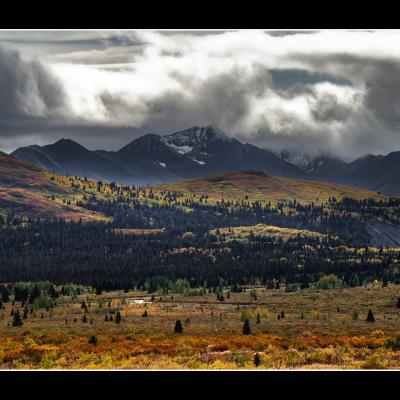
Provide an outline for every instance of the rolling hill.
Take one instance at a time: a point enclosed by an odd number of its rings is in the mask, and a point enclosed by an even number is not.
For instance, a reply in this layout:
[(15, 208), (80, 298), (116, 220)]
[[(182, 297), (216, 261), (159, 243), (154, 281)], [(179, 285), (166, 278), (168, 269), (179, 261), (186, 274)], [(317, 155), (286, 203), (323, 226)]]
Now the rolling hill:
[(92, 212), (70, 204), (66, 204), (60, 199), (68, 197), (71, 193), (70, 188), (66, 185), (56, 182), (52, 174), (39, 168), (27, 162), (19, 160), (0, 151), (0, 213), (5, 212), (10, 212), (15, 215), (39, 218), (62, 218), (75, 221), (80, 219), (91, 221), (104, 218), (101, 214)]
[(199, 197), (206, 197), (208, 202), (212, 203), (224, 199), (224, 201), (248, 201), (250, 202), (259, 201), (263, 203), (269, 202), (273, 205), (279, 202), (296, 200), (298, 203), (309, 204), (313, 202), (316, 204), (325, 203), (330, 197), (334, 197), (339, 200), (344, 197), (351, 197), (355, 199), (361, 199), (370, 198), (379, 200), (384, 198), (384, 196), (372, 191), (352, 187), (344, 185), (312, 181), (271, 176), (259, 171), (245, 171), (239, 172), (213, 175), (203, 178), (197, 178), (169, 184), (165, 184), (154, 186), (155, 190), (178, 192), (189, 198)]

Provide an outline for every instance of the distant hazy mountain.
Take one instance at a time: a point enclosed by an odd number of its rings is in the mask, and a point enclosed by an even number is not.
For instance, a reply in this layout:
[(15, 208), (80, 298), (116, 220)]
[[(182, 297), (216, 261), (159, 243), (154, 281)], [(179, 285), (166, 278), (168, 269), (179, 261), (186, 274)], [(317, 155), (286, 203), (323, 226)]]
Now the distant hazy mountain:
[(316, 180), (335, 183), (340, 183), (376, 191), (388, 195), (400, 195), (400, 152), (394, 152), (385, 156), (379, 155), (368, 155), (361, 157), (350, 163), (346, 163), (337, 157), (328, 155), (316, 157), (306, 164), (305, 160), (310, 156), (306, 155), (303, 158), (290, 155), (284, 153), (285, 160), (294, 163), (304, 171), (308, 179)]
[(128, 176), (129, 172), (125, 170), (123, 166), (117, 162), (104, 156), (101, 152), (91, 151), (71, 140), (67, 139), (62, 139), (53, 144), (41, 147), (36, 145), (20, 148), (10, 154), (19, 159), (27, 161), (42, 168), (64, 175), (69, 175), (86, 176), (95, 179), (101, 179), (107, 176), (116, 178), (124, 175)]
[(252, 169), (262, 170), (272, 175), (292, 177), (300, 177), (304, 174), (299, 168), (283, 160), (271, 152), (249, 144), (244, 144), (235, 139), (228, 136), (219, 129), (212, 126), (195, 127), (163, 137), (155, 134), (147, 134), (133, 141), (117, 151), (91, 151), (70, 140), (63, 139), (51, 145), (43, 146), (32, 146), (20, 148), (12, 153), (16, 158), (27, 161), (46, 169), (60, 174), (84, 176), (96, 179), (112, 180), (121, 182), (139, 184), (174, 181), (183, 178), (197, 177), (219, 172), (228, 172)]
[(325, 156), (318, 156), (307, 165), (305, 169), (309, 178), (320, 180), (329, 180), (333, 176), (340, 175), (343, 168), (345, 167), (346, 163), (340, 159), (335, 157)]
[(279, 152), (279, 157), (284, 160), (288, 162), (293, 164), (302, 169), (306, 169), (309, 164), (316, 158), (319, 157), (316, 155), (299, 152), (295, 152), (286, 150), (281, 150), (283, 151)]
[(381, 192), (388, 195), (400, 195), (400, 152), (393, 152), (385, 156), (379, 155), (369, 155), (359, 158), (352, 162), (345, 165), (335, 173), (331, 173), (328, 177), (323, 176), (324, 180), (328, 180), (332, 182), (340, 182)]

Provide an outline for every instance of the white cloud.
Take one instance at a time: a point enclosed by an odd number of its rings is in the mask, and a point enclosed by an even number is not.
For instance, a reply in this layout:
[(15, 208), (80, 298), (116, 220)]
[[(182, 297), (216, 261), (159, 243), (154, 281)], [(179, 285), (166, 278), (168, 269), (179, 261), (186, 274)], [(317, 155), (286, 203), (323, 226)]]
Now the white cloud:
[[(400, 49), (397, 45), (400, 35), (399, 31), (356, 32), (334, 31), (274, 36), (262, 31), (238, 31), (197, 35), (183, 32), (165, 34), (161, 32), (141, 31), (137, 32), (92, 32), (60, 33), (53, 37), (47, 33), (37, 33), (31, 37), (32, 42), (68, 43), (68, 51), (44, 52), (43, 61), (63, 85), (66, 105), (61, 116), (65, 123), (97, 124), (169, 131), (177, 127), (181, 128), (202, 123), (215, 123), (228, 132), (269, 147), (290, 147), (313, 151), (323, 148), (355, 156), (359, 154), (360, 141), (366, 126), (374, 126), (388, 132), (388, 149), (398, 141), (393, 128), (383, 127), (387, 113), (377, 105), (383, 90), (390, 91), (391, 82), (385, 81), (382, 87), (382, 62), (400, 63)], [(308, 83), (301, 82), (287, 89), (279, 88), (268, 71), (272, 69), (299, 69), (345, 78), (351, 84), (339, 84), (332, 81)], [(19, 43), (12, 34), (0, 33), (0, 41), (16, 46), (29, 40), (29, 33), (21, 34)], [(38, 108), (39, 100), (33, 95), (26, 111)], [(374, 144), (371, 132), (364, 135)], [(396, 105), (395, 94), (391, 94)]]

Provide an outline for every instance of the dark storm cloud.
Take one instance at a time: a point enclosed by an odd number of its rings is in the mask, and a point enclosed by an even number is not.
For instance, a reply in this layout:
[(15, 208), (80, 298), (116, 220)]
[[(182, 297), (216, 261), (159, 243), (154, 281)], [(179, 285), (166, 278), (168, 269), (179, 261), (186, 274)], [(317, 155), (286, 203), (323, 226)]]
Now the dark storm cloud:
[[(21, 145), (50, 143), (62, 137), (69, 137), (90, 148), (117, 149), (142, 134), (149, 132), (165, 134), (195, 125), (214, 124), (243, 141), (278, 150), (287, 149), (309, 152), (332, 151), (351, 159), (365, 152), (387, 152), (392, 148), (400, 148), (399, 132), (400, 118), (400, 66), (393, 49), (384, 47), (386, 37), (365, 32), (368, 37), (325, 33), (311, 31), (247, 32), (177, 32), (155, 33), (113, 32), (74, 32), (0, 33), (0, 40), (9, 50), (0, 50), (0, 149), (10, 150)], [(370, 51), (368, 42), (377, 36), (379, 43)]]
[(36, 136), (35, 132), (41, 134), (44, 126), (52, 126), (52, 118), (65, 113), (66, 101), (64, 92), (60, 82), (45, 66), (38, 61), (29, 61), (23, 60), (17, 51), (4, 49), (0, 45), (0, 150), (10, 150), (17, 144), (23, 144), (25, 140)]
[(1, 119), (17, 118), (30, 115), (35, 116), (44, 116), (53, 112), (63, 106), (65, 99), (62, 87), (55, 77), (38, 61), (24, 61), (18, 52), (11, 50), (5, 50), (0, 45), (0, 115)]
[[(343, 54), (324, 55), (323, 57), (310, 54), (311, 55), (291, 55), (307, 64), (311, 69), (332, 72), (345, 76), (355, 84), (364, 88), (360, 114), (347, 126), (347, 130), (343, 132), (341, 151), (346, 152), (353, 148), (353, 154), (373, 153), (378, 154), (385, 154), (394, 150), (400, 150), (400, 59), (393, 57), (371, 57)], [(348, 112), (340, 109), (340, 104), (336, 104), (333, 108), (328, 107), (336, 115), (348, 116)], [(314, 114), (316, 118), (320, 113)], [(325, 107), (321, 103), (322, 110)]]
[(186, 89), (189, 94), (185, 94), (180, 91), (168, 91), (147, 103), (148, 112), (151, 117), (151, 124), (156, 127), (166, 127), (170, 129), (179, 129), (195, 125), (214, 124), (229, 132), (234, 129), (237, 123), (246, 118), (251, 111), (251, 99), (262, 95), (266, 87), (271, 84), (271, 79), (267, 71), (261, 67), (256, 67), (251, 75), (246, 74), (239, 68), (234, 68), (228, 72), (216, 75), (203, 82), (191, 82), (189, 77), (175, 75), (175, 77)]
[(299, 55), (294, 57), (307, 62), (314, 68), (325, 70), (333, 70), (348, 77), (356, 83), (365, 85), (366, 90), (365, 105), (381, 122), (392, 128), (398, 128), (400, 123), (400, 60), (396, 59), (386, 59), (367, 57), (355, 56), (347, 54), (338, 54), (321, 57), (311, 55), (309, 56)]
[(348, 119), (352, 115), (353, 109), (350, 107), (341, 103), (335, 95), (329, 94), (325, 94), (319, 97), (317, 102), (312, 105), (310, 110), (315, 120), (320, 121), (328, 122), (337, 121), (344, 121)]

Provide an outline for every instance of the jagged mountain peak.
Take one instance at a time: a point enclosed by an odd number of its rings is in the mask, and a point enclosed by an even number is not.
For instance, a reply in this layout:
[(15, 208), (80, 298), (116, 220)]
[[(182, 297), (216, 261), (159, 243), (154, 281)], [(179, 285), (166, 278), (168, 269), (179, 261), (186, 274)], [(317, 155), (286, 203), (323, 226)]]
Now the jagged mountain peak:
[(196, 144), (215, 139), (229, 140), (230, 142), (231, 138), (228, 135), (215, 125), (207, 125), (205, 126), (195, 126), (188, 129), (164, 136), (163, 139), (166, 142), (173, 142), (178, 141), (182, 143), (191, 144)]
[(240, 144), (240, 142), (230, 137), (218, 127), (214, 125), (207, 125), (205, 126), (195, 126), (188, 129), (164, 136), (161, 139), (163, 143), (179, 154), (188, 154), (194, 152), (206, 154), (214, 142), (223, 142)]

